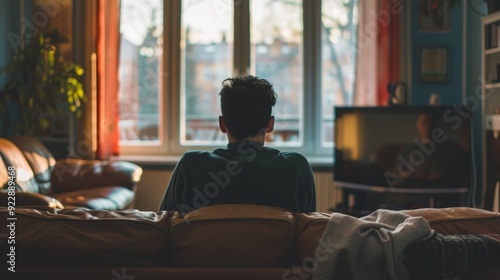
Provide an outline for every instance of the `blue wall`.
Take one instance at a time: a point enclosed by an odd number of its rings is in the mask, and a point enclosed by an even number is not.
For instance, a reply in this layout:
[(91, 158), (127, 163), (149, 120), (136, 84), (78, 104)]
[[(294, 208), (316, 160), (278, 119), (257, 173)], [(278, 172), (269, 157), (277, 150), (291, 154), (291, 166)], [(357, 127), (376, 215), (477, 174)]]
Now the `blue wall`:
[[(16, 49), (16, 44), (20, 42), (12, 42), (13, 38), (20, 41), (21, 32), (21, 1), (15, 0), (0, 0), (0, 69), (3, 69), (8, 63), (10, 58), (14, 53)], [(0, 114), (0, 136), (4, 137), (13, 135), (12, 129), (7, 129), (5, 115)], [(27, 22), (32, 22), (32, 1), (24, 1), (24, 17)], [(9, 117), (14, 120), (19, 114), (19, 110), (12, 106), (7, 105)], [(0, 89), (2, 89), (9, 78), (5, 73), (0, 76)]]
[[(462, 4), (459, 4), (451, 10), (450, 17), (449, 31), (429, 32), (419, 31), (419, 13), (421, 1), (411, 1), (411, 30), (412, 64), (411, 105), (424, 105), (429, 104), (431, 93), (435, 93), (439, 94), (441, 104), (446, 105), (461, 103), (462, 95), (462, 64), (463, 42), (463, 13)], [(419, 81), (418, 76), (419, 66), (419, 52), (422, 47), (446, 47), (449, 52), (450, 63), (449, 67), (448, 82), (441, 83), (423, 82)]]
[[(8, 62), (10, 56), (14, 53), (14, 49), (11, 44), (8, 38), (8, 34), (12, 32), (18, 35), (20, 34), (20, 19), (19, 21), (20, 13), (19, 11), (20, 7), (20, 1), (6, 0), (0, 0), (0, 39), (0, 68), (3, 68)], [(0, 88), (2, 88), (4, 84), (6, 79), (5, 75), (0, 75)]]
[[(6, 65), (14, 52), (14, 49), (11, 44), (8, 38), (9, 33), (14, 33), (18, 35), (20, 34), (20, 1), (4, 0), (0, 0), (0, 39), (0, 69), (3, 69)], [(0, 115), (0, 136), (8, 136), (9, 132), (6, 131), (6, 123), (5, 116), (2, 112)], [(8, 77), (4, 73), (0, 77), (0, 88), (1, 90), (4, 86)]]
[[(481, 90), (482, 62), (482, 55), (481, 18), (486, 12), (486, 6), (471, 8), (469, 1), (464, 0), (451, 10), (449, 31), (439, 32), (426, 32), (420, 31), (418, 18), (420, 1), (411, 1), (411, 33), (412, 61), (411, 105), (428, 105), (431, 93), (439, 94), (441, 105), (463, 104), (468, 100), (477, 100), (476, 93)], [(449, 81), (444, 83), (425, 83), (418, 80), (419, 62), (418, 52), (422, 46), (433, 46), (446, 47), (450, 52)], [(472, 130), (472, 145), (473, 149), (475, 177), (473, 182), (475, 189), (475, 201), (476, 205), (480, 204), (482, 199), (482, 187), (483, 183), (482, 172), (482, 144), (483, 138), (482, 107), (474, 107), (471, 118)]]

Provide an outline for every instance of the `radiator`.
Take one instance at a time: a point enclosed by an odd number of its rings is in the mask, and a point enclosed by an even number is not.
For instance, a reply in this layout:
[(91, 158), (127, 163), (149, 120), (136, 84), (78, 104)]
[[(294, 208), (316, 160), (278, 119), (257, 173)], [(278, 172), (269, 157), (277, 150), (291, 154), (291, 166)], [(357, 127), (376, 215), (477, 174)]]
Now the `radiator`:
[(150, 170), (144, 169), (143, 174), (137, 188), (135, 202), (135, 208), (142, 210), (149, 211), (158, 211), (160, 203), (164, 195), (166, 188), (171, 176), (172, 172), (171, 170)]
[[(147, 211), (157, 211), (164, 194), (167, 185), (170, 179), (172, 172), (171, 170), (149, 170), (145, 169), (140, 182), (137, 188), (135, 203), (135, 208)], [(316, 185), (317, 207), (317, 211), (324, 212), (328, 212), (330, 207), (334, 207), (341, 197), (340, 191), (334, 186), (331, 172), (315, 172), (314, 177)]]
[(341, 192), (338, 187), (334, 186), (333, 179), (333, 174), (330, 172), (315, 172), (314, 176), (316, 187), (316, 195), (317, 211), (322, 212), (330, 212), (329, 208), (335, 207), (337, 203), (341, 201), (342, 197)]

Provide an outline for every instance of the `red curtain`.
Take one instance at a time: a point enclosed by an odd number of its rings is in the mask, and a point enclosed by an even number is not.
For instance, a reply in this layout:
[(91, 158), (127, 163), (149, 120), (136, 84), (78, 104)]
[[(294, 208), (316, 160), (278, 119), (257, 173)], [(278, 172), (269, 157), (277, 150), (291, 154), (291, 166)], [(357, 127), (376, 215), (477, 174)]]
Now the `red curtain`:
[(388, 97), (387, 84), (399, 81), (399, 41), (400, 15), (403, 11), (402, 5), (401, 1), (387, 0), (379, 0), (375, 1), (361, 1), (359, 5), (360, 15), (358, 30), (358, 44), (357, 48), (358, 52), (356, 76), (356, 84), (354, 101), (355, 105), (364, 106), (383, 106), (388, 104)]
[(117, 155), (119, 151), (118, 119), (119, 115), (118, 92), (119, 87), (118, 74), (120, 37), (119, 26), (120, 5), (119, 0), (98, 0), (98, 4), (97, 59), (97, 144), (96, 159), (108, 159), (113, 155)]
[[(388, 54), (388, 63), (389, 67), (387, 75), (388, 75), (388, 83), (392, 83), (400, 81), (400, 30), (400, 16), (403, 11), (401, 1), (388, 0), (388, 10), (392, 10), (391, 5), (394, 5), (394, 3), (399, 3), (400, 10), (393, 11), (392, 22), (387, 26), (388, 32), (388, 46), (386, 50)], [(383, 100), (387, 103), (388, 99), (388, 93), (385, 89), (385, 96)]]

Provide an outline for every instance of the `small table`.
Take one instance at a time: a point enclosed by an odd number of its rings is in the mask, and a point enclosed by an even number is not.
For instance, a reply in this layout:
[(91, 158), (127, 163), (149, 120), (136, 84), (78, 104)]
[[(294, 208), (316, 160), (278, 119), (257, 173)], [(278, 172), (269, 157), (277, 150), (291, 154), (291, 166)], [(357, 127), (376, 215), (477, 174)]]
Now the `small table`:
[(416, 187), (408, 188), (393, 188), (378, 186), (371, 186), (353, 183), (341, 182), (336, 182), (335, 185), (340, 188), (348, 194), (347, 198), (349, 207), (350, 208), (356, 204), (355, 197), (354, 195), (349, 195), (349, 193), (359, 193), (366, 192), (381, 193), (392, 194), (415, 195), (429, 195), (429, 207), (435, 207), (435, 197), (445, 195), (456, 195), (460, 196), (462, 200), (465, 195), (469, 192), (469, 188), (414, 188)]

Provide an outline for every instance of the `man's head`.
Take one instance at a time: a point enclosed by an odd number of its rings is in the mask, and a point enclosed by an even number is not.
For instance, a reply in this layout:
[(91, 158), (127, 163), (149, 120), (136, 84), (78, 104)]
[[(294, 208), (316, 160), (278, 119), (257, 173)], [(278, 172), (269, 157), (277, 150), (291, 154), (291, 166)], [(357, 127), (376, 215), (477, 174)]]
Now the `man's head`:
[(416, 125), (420, 139), (427, 140), (431, 139), (431, 134), (433, 129), (436, 128), (436, 119), (431, 112), (422, 112), (418, 114), (417, 119)]
[(238, 77), (228, 78), (222, 82), (222, 88), (219, 94), (220, 98), (222, 115), (219, 119), (221, 130), (229, 135), (236, 140), (241, 140), (247, 138), (258, 136), (262, 136), (272, 131), (274, 123), (274, 117), (271, 116), (272, 108), (276, 104), (277, 96), (272, 86), (267, 80), (252, 76), (236, 76)]

